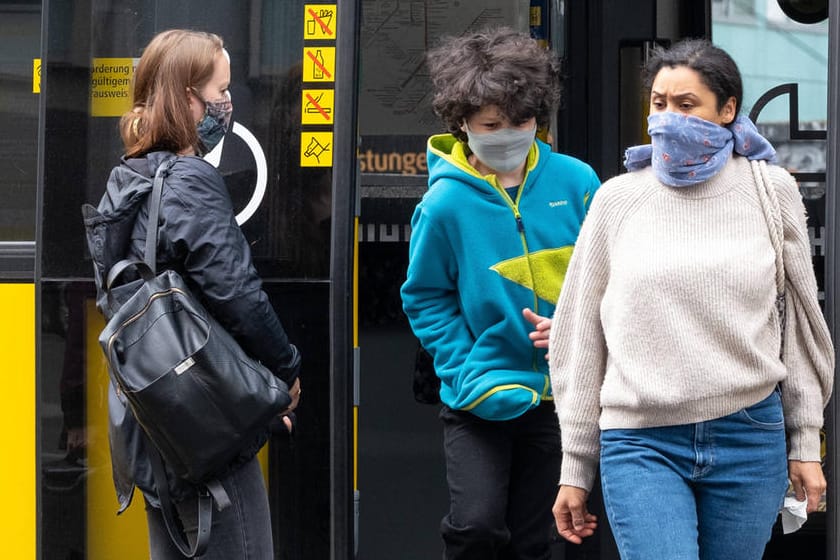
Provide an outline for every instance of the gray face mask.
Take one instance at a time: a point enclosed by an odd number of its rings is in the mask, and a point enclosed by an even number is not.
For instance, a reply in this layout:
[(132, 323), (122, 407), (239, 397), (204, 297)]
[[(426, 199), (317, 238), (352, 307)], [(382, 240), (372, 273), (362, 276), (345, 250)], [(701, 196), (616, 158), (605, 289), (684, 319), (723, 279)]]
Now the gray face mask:
[(467, 135), (469, 148), (482, 163), (494, 170), (501, 172), (509, 172), (514, 170), (526, 160), (529, 150), (535, 139), (536, 131), (536, 125), (531, 130), (521, 130), (509, 128), (504, 128), (490, 133), (478, 134), (471, 133), (465, 123), (465, 131)]

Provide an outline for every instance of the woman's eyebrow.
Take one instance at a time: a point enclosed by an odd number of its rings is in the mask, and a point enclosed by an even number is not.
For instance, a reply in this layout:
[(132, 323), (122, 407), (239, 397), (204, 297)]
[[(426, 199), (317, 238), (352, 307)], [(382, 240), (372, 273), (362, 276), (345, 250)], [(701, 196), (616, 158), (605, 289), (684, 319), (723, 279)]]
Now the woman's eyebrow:
[[(689, 98), (694, 100), (699, 99), (693, 92), (685, 92), (683, 93), (673, 94), (672, 97), (678, 99)], [(651, 90), (651, 97), (667, 97), (667, 94)]]

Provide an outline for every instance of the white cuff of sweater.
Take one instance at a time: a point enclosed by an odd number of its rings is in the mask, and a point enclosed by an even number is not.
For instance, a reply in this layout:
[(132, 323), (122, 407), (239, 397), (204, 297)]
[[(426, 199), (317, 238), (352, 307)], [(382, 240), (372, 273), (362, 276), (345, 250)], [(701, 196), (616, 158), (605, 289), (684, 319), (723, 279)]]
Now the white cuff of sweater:
[(591, 460), (584, 456), (567, 453), (562, 454), (560, 485), (578, 487), (590, 492), (594, 483), (597, 467), (597, 460)]
[(789, 441), (790, 449), (787, 457), (791, 460), (821, 462), (821, 446), (819, 429), (813, 428), (802, 428), (789, 432)]

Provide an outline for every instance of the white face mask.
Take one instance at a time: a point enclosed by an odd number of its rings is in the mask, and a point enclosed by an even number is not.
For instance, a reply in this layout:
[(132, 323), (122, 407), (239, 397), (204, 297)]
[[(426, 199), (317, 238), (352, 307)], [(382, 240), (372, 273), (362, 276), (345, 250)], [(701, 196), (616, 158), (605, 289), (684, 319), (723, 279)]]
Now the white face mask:
[(481, 134), (472, 134), (465, 123), (464, 127), (468, 138), (468, 144), (471, 150), (482, 163), (494, 170), (502, 172), (509, 172), (514, 170), (526, 160), (529, 150), (535, 139), (536, 133), (536, 125), (531, 130), (522, 130), (510, 128), (504, 128), (497, 131)]

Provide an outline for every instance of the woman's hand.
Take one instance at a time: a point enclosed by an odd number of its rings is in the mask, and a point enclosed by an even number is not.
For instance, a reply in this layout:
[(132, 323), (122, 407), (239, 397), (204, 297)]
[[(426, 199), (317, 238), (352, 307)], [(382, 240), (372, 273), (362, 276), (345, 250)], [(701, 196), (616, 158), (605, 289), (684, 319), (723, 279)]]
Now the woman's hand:
[(582, 539), (592, 535), (597, 527), (597, 517), (588, 512), (586, 504), (588, 494), (586, 490), (571, 486), (561, 486), (552, 510), (555, 520), (558, 532), (564, 539), (575, 544), (582, 544)]
[(802, 501), (807, 498), (807, 512), (810, 513), (816, 511), (821, 498), (826, 489), (827, 485), (821, 466), (820, 462), (808, 462), (793, 460), (789, 460), (789, 477), (797, 500)]
[(534, 347), (539, 348), (547, 348), (552, 323), (550, 318), (545, 317), (538, 315), (528, 308), (522, 310), (523, 317), (534, 326), (534, 330), (529, 335)]
[(288, 408), (281, 413), (282, 419), (285, 426), (289, 433), (292, 433), (294, 425), (292, 419), (289, 415), (293, 412), (298, 405), (301, 393), (300, 379), (298, 376), (289, 391), (292, 400)]

